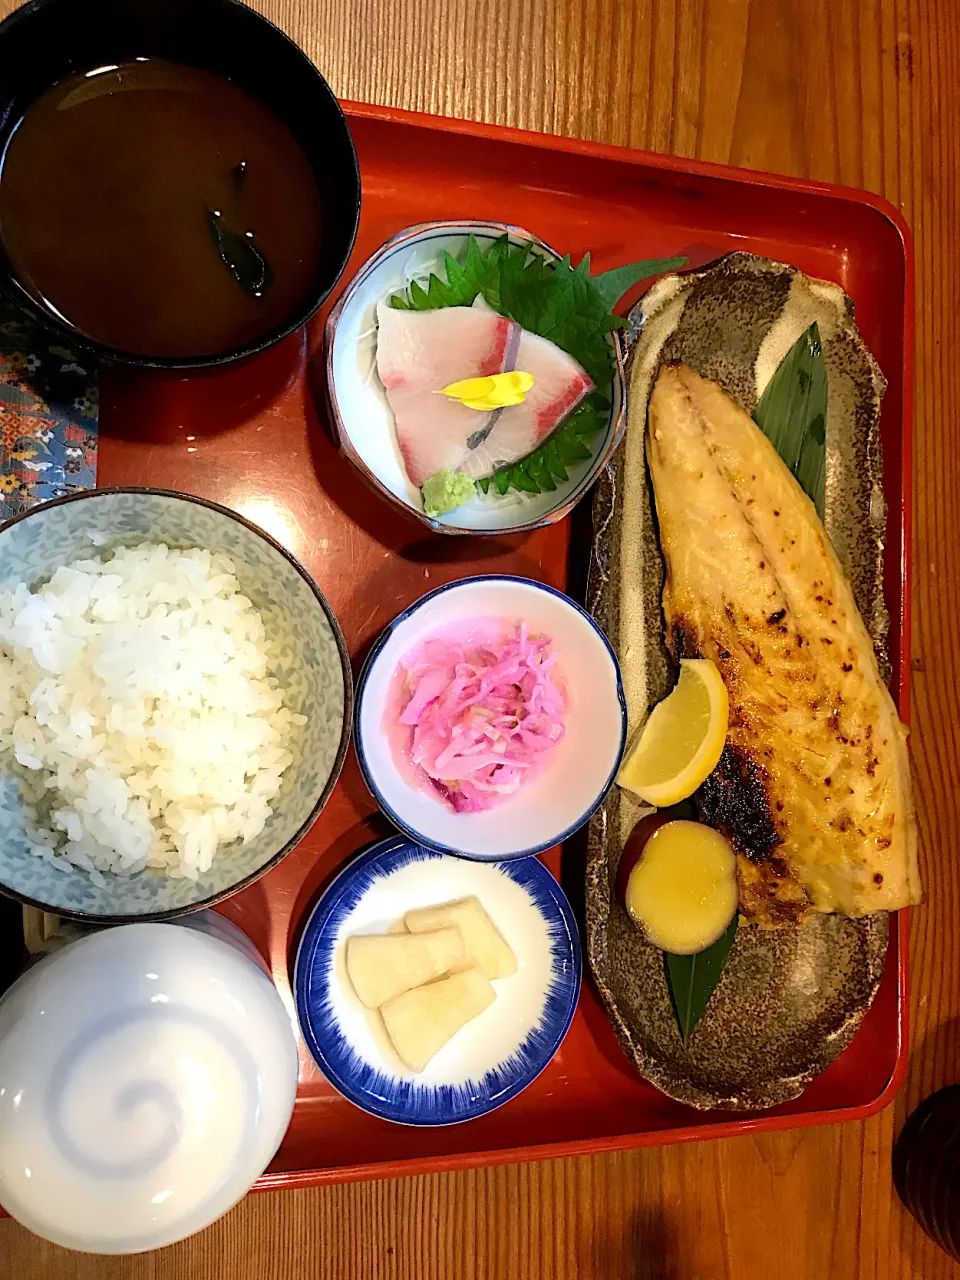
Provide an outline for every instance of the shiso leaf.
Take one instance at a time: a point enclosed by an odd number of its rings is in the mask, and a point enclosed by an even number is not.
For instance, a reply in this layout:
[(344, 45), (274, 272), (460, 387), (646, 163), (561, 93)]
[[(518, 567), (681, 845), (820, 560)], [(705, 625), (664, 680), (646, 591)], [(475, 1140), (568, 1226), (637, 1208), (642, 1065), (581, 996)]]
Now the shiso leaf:
[(685, 265), (686, 258), (659, 259), (634, 263), (591, 277), (589, 253), (573, 268), (568, 254), (558, 264), (547, 259), (530, 243), (513, 245), (505, 234), (483, 251), (474, 236), (468, 237), (462, 263), (445, 253), (443, 279), (432, 273), (425, 288), (414, 281), (407, 292), (390, 297), (392, 307), (409, 310), (431, 310), (446, 306), (471, 306), (479, 294), (494, 310), (513, 319), (529, 331), (547, 338), (576, 358), (598, 387), (545, 443), (523, 459), (478, 482), (485, 493), (492, 483), (497, 494), (506, 494), (510, 488), (534, 494), (552, 490), (569, 478), (569, 469), (593, 456), (588, 440), (609, 421), (610, 403), (607, 395), (614, 362), (608, 335), (626, 323), (610, 310), (624, 292), (648, 276)]
[[(607, 308), (611, 310), (623, 295), (643, 279), (653, 275), (676, 270), (686, 265), (688, 260), (683, 257), (672, 257), (638, 263), (628, 264), (591, 277), (592, 284), (598, 291)], [(583, 259), (588, 262), (589, 253)]]

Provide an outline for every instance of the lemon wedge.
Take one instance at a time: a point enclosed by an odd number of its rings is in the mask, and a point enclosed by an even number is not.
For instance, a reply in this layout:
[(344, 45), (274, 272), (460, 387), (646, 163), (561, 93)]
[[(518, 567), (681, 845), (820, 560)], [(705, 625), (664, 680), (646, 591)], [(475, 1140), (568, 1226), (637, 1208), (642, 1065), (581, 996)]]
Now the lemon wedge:
[(718, 764), (725, 743), (728, 721), (728, 695), (720, 673), (712, 661), (703, 659), (681, 659), (678, 683), (668, 697), (654, 708), (619, 772), (617, 783), (659, 809), (690, 797)]

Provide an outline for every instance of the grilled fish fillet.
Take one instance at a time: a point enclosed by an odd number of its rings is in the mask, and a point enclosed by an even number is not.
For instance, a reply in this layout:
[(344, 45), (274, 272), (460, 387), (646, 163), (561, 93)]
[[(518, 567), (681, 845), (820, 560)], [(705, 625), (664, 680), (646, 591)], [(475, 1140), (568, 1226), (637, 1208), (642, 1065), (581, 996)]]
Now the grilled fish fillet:
[(741, 911), (760, 925), (791, 924), (811, 910), (855, 916), (907, 906), (920, 900), (915, 823), (904, 729), (880, 677), (875, 653), (846, 578), (814, 508), (761, 430), (716, 386), (681, 364), (661, 369), (649, 402), (647, 446), (666, 572), (663, 600), (670, 648), (675, 657), (707, 657), (719, 667), (730, 697), (729, 729), (722, 760), (696, 797), (705, 820), (731, 838), (737, 851)]

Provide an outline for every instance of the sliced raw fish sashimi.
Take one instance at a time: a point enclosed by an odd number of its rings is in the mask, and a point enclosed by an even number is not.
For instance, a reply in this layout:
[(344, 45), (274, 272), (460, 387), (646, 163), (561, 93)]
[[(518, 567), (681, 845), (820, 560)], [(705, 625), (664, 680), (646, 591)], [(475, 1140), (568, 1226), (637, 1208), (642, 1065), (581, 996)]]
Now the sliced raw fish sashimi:
[(462, 379), (513, 371), (522, 330), (517, 323), (489, 309), (453, 307), (421, 312), (401, 310), (382, 302), (378, 304), (377, 369), (395, 419), (398, 442), (408, 476), (420, 488), (430, 476), (443, 469), (465, 470), (470, 440), (484, 437), (502, 411), (485, 414), (437, 393), (445, 387)]
[[(548, 339), (522, 329), (514, 368), (532, 375), (534, 381), (522, 404), (503, 409), (487, 434), (468, 451), (460, 469), (473, 479), (480, 479), (491, 475), (500, 468), (518, 461), (540, 446), (562, 423), (594, 388), (593, 381), (574, 358)], [(475, 301), (473, 309), (486, 314), (495, 315), (481, 296)]]

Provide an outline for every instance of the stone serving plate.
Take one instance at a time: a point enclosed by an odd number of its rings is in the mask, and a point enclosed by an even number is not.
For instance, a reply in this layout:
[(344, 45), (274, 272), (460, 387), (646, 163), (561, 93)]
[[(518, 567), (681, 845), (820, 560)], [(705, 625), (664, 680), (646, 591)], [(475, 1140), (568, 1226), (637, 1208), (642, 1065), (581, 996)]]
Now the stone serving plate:
[[(852, 303), (837, 285), (807, 278), (792, 267), (744, 253), (732, 253), (691, 274), (663, 277), (633, 309), (628, 337), (628, 433), (594, 492), (595, 537), (587, 604), (620, 658), (632, 734), (673, 684), (664, 643), (661, 601), (663, 570), (644, 449), (646, 403), (660, 362), (679, 359), (717, 383), (749, 412), (792, 343), (816, 319), (827, 365), (829, 394), (825, 522), (875, 644), (883, 675), (890, 674), (885, 644), (888, 621), (882, 593), (884, 505), (878, 419), (885, 381), (855, 326)], [(699, 1109), (753, 1110), (789, 1102), (849, 1044), (876, 992), (883, 970), (888, 934), (886, 913), (855, 919), (823, 914), (796, 928), (769, 931), (742, 923), (719, 985), (686, 1047), (681, 1042), (664, 973), (663, 956), (630, 921), (616, 887), (620, 852), (637, 819), (650, 810), (615, 787), (589, 827), (586, 903), (587, 951), (592, 971), (621, 1046), (641, 1074), (670, 1097)]]
[(308, 830), (326, 802), (339, 775), (349, 744), (352, 704), (352, 676), (344, 640), (332, 610), (315, 582), (291, 555), (262, 530), (229, 509), (200, 498), (155, 488), (95, 489), (39, 505), (0, 528), (0, 587), (22, 582), (37, 587), (59, 567), (78, 559), (107, 554), (118, 545), (150, 541), (180, 548), (199, 547), (231, 557), (240, 586), (261, 614), (277, 656), (276, 675), (289, 708), (308, 717), (297, 740), (290, 743), (295, 762), (285, 771), (282, 786), (264, 830), (250, 843), (225, 845), (198, 882), (149, 869), (126, 877), (106, 872), (96, 880), (83, 868), (59, 869), (30, 852), (25, 833), (20, 783), (6, 756), (0, 757), (0, 891), (41, 909), (91, 924), (163, 919), (212, 904), (247, 886), (280, 861)]

